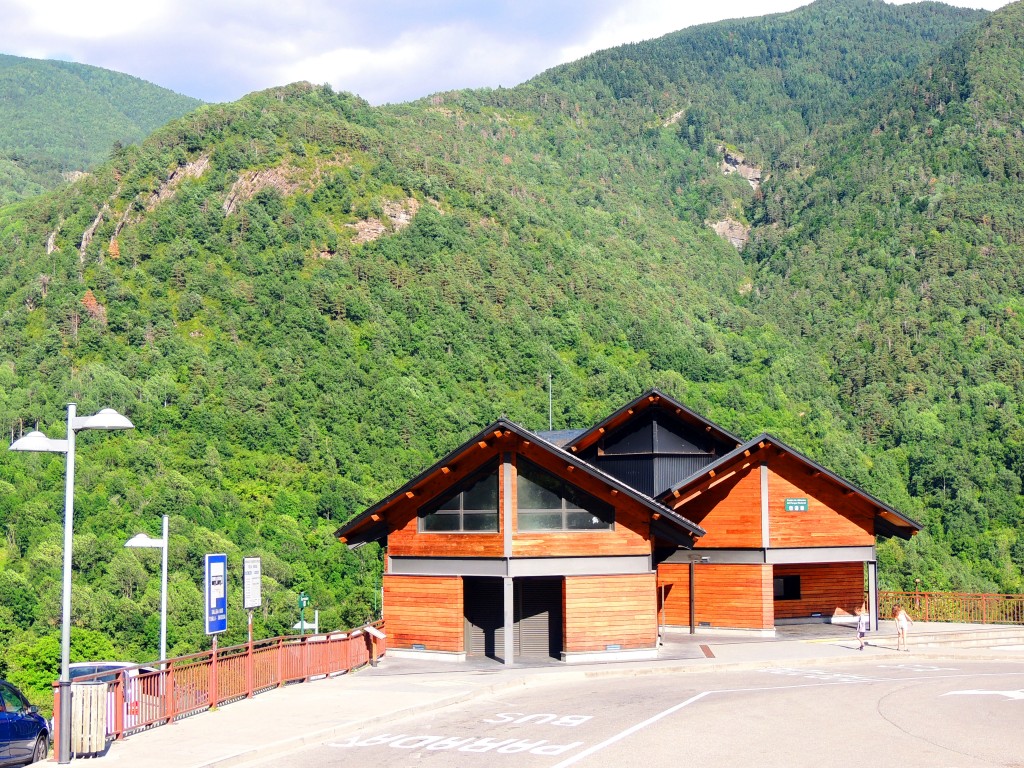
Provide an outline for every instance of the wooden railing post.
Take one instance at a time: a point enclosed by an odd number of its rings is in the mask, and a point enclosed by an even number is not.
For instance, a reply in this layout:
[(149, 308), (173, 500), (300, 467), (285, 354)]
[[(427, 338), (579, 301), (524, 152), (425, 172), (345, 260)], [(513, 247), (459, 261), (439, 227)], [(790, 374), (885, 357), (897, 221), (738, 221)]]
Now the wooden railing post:
[(116, 681), (107, 684), (114, 686), (114, 734), (116, 739), (122, 739), (124, 730), (124, 706), (127, 681), (127, 672), (123, 669), (117, 676)]

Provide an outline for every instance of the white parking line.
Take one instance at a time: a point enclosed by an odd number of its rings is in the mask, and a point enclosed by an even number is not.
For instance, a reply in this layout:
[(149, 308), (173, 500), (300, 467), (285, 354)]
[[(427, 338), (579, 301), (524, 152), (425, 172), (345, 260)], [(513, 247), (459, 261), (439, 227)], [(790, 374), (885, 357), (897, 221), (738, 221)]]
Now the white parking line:
[(595, 753), (612, 744), (680, 710), (714, 692), (706, 691), (696, 695), (637, 724), (557, 764), (551, 768), (564, 768), (571, 765), (588, 756)]

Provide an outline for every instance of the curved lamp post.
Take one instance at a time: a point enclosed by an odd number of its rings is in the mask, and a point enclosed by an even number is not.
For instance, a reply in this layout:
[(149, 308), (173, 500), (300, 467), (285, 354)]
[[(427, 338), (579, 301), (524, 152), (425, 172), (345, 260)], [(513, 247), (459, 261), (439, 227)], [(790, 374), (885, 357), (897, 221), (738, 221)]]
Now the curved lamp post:
[(160, 661), (163, 662), (167, 657), (167, 590), (168, 568), (168, 515), (163, 515), (162, 538), (155, 539), (143, 533), (137, 534), (125, 543), (123, 547), (134, 548), (162, 548), (161, 586), (161, 612), (160, 635)]
[(10, 445), (9, 449), (15, 451), (65, 453), (66, 460), (63, 559), (61, 668), (59, 682), (59, 724), (57, 752), (58, 762), (62, 764), (70, 763), (70, 742), (71, 714), (69, 669), (71, 602), (71, 584), (75, 435), (82, 430), (114, 430), (135, 428), (131, 421), (112, 409), (104, 409), (92, 416), (82, 417), (76, 416), (76, 403), (67, 403), (67, 439), (50, 439), (41, 432), (33, 431), (20, 438)]

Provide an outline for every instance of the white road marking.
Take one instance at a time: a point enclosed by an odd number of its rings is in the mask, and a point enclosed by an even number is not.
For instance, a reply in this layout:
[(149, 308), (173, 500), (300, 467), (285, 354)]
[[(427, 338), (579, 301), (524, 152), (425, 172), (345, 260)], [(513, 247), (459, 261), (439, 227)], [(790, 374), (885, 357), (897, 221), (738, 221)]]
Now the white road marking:
[(953, 691), (945, 693), (944, 696), (955, 695), (990, 695), (1003, 696), (1010, 700), (1024, 700), (1024, 689), (1012, 691), (980, 690), (973, 690)]
[(575, 763), (584, 758), (595, 753), (660, 720), (709, 695), (712, 691), (706, 691), (696, 695), (637, 724), (557, 764), (551, 768), (564, 768)]

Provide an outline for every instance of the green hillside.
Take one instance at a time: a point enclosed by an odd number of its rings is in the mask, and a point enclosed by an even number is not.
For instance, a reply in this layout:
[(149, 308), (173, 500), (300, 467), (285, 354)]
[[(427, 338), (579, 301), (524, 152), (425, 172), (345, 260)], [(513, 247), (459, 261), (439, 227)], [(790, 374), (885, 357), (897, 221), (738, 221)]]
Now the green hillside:
[[(1021, 247), (1024, 242), (1024, 145), (1021, 138), (1024, 110), (1020, 97), (1024, 66), (1018, 39), (1024, 29), (1024, 5), (1017, 3), (1005, 8), (893, 91), (876, 97), (850, 122), (819, 132), (805, 156), (813, 172), (781, 174), (754, 208), (757, 224), (748, 257), (759, 269), (748, 309), (763, 313), (788, 334), (801, 339), (825, 357), (842, 412), (876, 457), (904, 477), (915, 507), (906, 510), (927, 522), (927, 531), (904, 552), (891, 545), (883, 549), (886, 567), (906, 585), (916, 576), (939, 588), (959, 587), (966, 580), (981, 590), (1020, 590), (1024, 551), (1022, 380), (1024, 360)], [(958, 556), (951, 562), (934, 554), (949, 551)]]
[[(301, 83), (254, 94), (236, 103), (201, 107), (134, 146), (121, 147), (91, 176), (47, 196), (0, 210), (0, 424), (14, 435), (37, 424), (60, 437), (64, 403), (75, 399), (82, 414), (110, 406), (132, 416), (135, 433), (81, 434), (76, 489), (75, 620), (80, 643), (114, 642), (110, 653), (152, 658), (158, 629), (157, 555), (120, 546), (135, 531), (157, 532), (161, 514), (171, 514), (170, 646), (175, 653), (202, 647), (200, 573), (204, 552), (228, 552), (236, 597), (241, 556), (261, 554), (269, 604), (256, 618), (257, 636), (279, 633), (296, 621), (296, 594), (305, 589), (326, 628), (358, 623), (376, 614), (381, 559), (369, 546), (353, 553), (331, 538), (337, 526), (501, 414), (534, 429), (547, 427), (547, 376), (554, 375), (555, 428), (584, 427), (654, 385), (744, 437), (768, 430), (928, 526), (913, 543), (883, 543), (882, 587), (1020, 590), (1024, 533), (1019, 452), (1017, 232), (1013, 158), (1022, 149), (1016, 101), (991, 85), (1021, 74), (1013, 39), (1023, 32), (1019, 5), (990, 16), (929, 3), (892, 7), (881, 2), (824, 0), (793, 13), (705, 27), (602, 53), (546, 73), (518, 88), (444, 93), (410, 104), (373, 108), (357, 97)], [(0, 645), (11, 677), (26, 680), (59, 623), (62, 465), (58, 457), (0, 453)], [(743, 253), (715, 234), (710, 225), (726, 219), (754, 227)], [(761, 170), (760, 185), (722, 169), (724, 156), (742, 155)], [(231, 607), (227, 644), (245, 636), (240, 597)]]
[(114, 145), (138, 142), (155, 129), (197, 107), (202, 102), (159, 87), (134, 77), (91, 66), (58, 61), (36, 60), (0, 54), (0, 206), (39, 193), (60, 183), (65, 172), (87, 170), (108, 158)]

